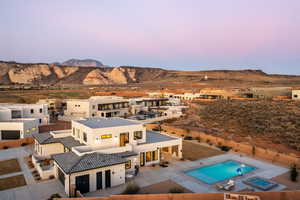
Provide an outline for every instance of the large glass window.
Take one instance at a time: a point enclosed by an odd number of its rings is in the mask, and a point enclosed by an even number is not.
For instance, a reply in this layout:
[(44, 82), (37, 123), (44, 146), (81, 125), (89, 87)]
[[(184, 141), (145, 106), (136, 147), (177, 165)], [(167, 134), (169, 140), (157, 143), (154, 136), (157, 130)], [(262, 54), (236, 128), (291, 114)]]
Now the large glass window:
[(146, 162), (151, 162), (152, 160), (152, 154), (151, 156), (152, 152), (146, 152)]
[(152, 153), (152, 159), (153, 161), (157, 161), (158, 159), (158, 150), (154, 151)]
[(134, 131), (134, 140), (142, 139), (143, 133), (142, 131)]

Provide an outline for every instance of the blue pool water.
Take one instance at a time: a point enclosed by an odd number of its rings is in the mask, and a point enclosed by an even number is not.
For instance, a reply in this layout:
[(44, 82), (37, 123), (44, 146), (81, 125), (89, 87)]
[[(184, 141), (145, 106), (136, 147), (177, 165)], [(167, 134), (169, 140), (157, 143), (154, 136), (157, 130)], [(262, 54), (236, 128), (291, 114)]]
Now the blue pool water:
[(208, 184), (213, 184), (239, 175), (237, 171), (239, 167), (240, 168), (242, 169), (242, 173), (245, 174), (256, 169), (256, 168), (251, 166), (245, 165), (242, 166), (242, 164), (236, 161), (230, 160), (223, 162), (203, 167), (195, 169), (186, 172), (184, 173)]
[(268, 181), (258, 178), (253, 178), (247, 181), (251, 182), (253, 184), (258, 185), (264, 187), (271, 185), (272, 183)]

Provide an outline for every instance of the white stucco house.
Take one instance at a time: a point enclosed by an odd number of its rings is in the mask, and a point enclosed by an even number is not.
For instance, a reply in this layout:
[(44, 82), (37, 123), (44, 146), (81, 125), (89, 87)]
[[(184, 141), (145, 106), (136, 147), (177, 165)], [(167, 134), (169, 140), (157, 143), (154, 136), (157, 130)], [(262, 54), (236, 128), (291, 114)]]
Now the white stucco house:
[(66, 108), (64, 111), (64, 118), (62, 119), (69, 120), (78, 119), (84, 117), (120, 117), (125, 116), (128, 114), (129, 110), (129, 101), (121, 97), (113, 96), (93, 96), (88, 99), (72, 99), (66, 100)]
[(72, 121), (72, 126), (71, 130), (57, 131), (34, 135), (35, 141), (35, 152), (34, 159), (53, 158), (53, 165), (52, 170), (54, 175), (65, 186), (65, 191), (69, 196), (73, 195), (75, 190), (79, 190), (82, 193), (90, 192), (119, 185), (125, 183), (126, 174), (138, 173), (136, 168), (155, 164), (159, 164), (163, 160), (169, 158), (182, 158), (182, 139), (166, 135), (151, 131), (147, 131), (143, 123), (137, 121), (113, 117), (111, 118), (103, 118), (95, 117), (76, 120)]
[(38, 128), (40, 125), (44, 125), (49, 123), (49, 118), (47, 105), (43, 104), (0, 104), (0, 139), (5, 140), (18, 139), (27, 137), (32, 136), (32, 134), (38, 133)]

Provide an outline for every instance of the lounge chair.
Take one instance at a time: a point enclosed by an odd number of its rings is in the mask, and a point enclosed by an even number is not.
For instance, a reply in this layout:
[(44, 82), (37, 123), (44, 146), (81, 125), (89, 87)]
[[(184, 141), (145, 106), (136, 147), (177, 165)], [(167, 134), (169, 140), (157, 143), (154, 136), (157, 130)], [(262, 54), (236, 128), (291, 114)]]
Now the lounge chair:
[(235, 186), (235, 182), (232, 180), (230, 180), (226, 183), (220, 184), (216, 184), (216, 188), (219, 190), (224, 190), (228, 191), (232, 190)]

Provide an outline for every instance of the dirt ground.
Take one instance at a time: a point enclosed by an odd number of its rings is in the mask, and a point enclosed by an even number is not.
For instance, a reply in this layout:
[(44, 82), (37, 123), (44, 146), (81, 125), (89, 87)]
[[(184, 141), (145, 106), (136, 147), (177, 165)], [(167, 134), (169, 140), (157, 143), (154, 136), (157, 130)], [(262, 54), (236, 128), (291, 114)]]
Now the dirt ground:
[(183, 158), (186, 159), (193, 161), (196, 160), (213, 156), (219, 155), (225, 153), (221, 151), (213, 148), (211, 147), (204, 146), (203, 144), (199, 143), (196, 141), (188, 141), (184, 140), (183, 143)]
[(8, 174), (17, 172), (21, 171), (21, 168), (20, 167), (17, 159), (10, 159), (12, 160), (8, 160), (0, 161), (0, 175)]
[(284, 185), (288, 187), (284, 190), (300, 190), (300, 180), (299, 176), (297, 182), (292, 182), (290, 179), (290, 172), (288, 172), (286, 173), (281, 175), (273, 178), (271, 180), (275, 181), (276, 182)]
[(6, 178), (0, 179), (0, 190), (5, 190), (13, 188), (20, 187), (26, 185), (26, 183), (25, 179), (23, 175), (17, 175), (19, 176), (14, 176)]
[(145, 187), (141, 188), (139, 192), (137, 193), (142, 194), (164, 194), (169, 193), (169, 190), (175, 188), (181, 189), (183, 192), (184, 193), (192, 193), (191, 191), (169, 180), (159, 183), (155, 184)]

